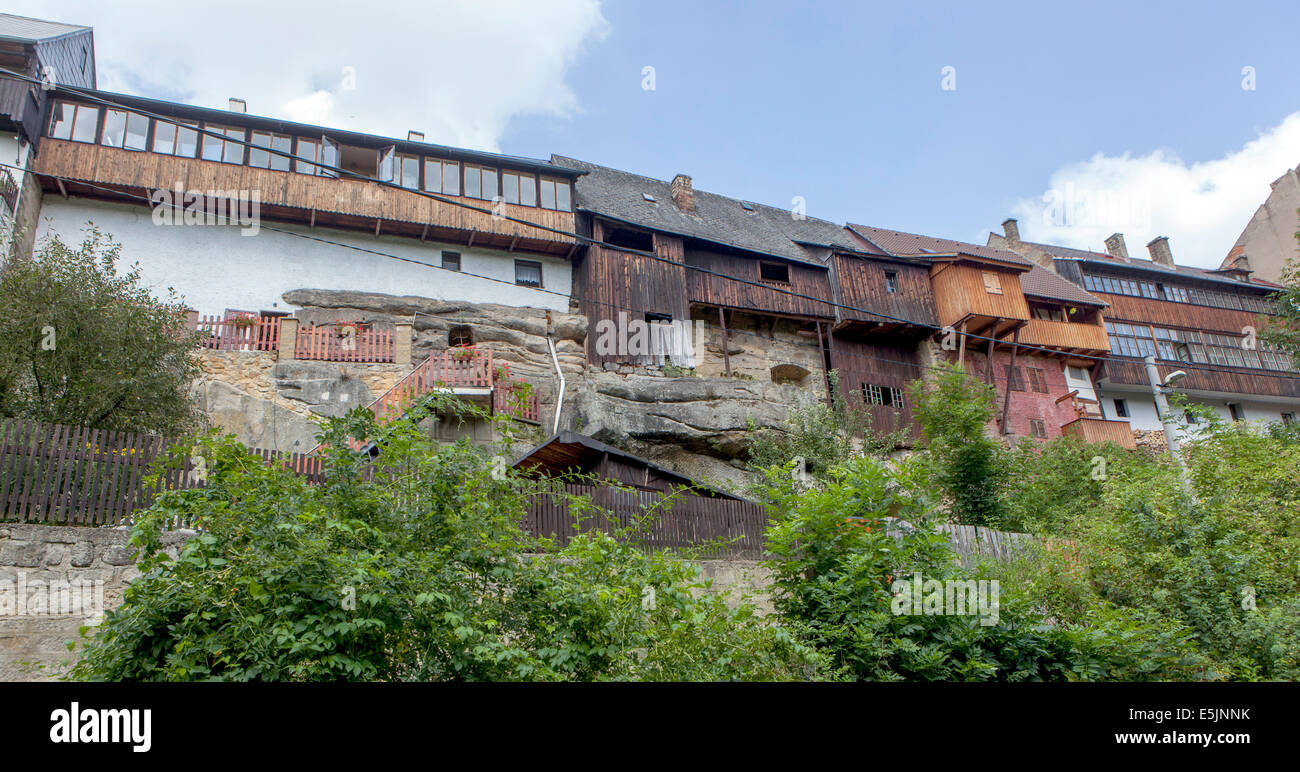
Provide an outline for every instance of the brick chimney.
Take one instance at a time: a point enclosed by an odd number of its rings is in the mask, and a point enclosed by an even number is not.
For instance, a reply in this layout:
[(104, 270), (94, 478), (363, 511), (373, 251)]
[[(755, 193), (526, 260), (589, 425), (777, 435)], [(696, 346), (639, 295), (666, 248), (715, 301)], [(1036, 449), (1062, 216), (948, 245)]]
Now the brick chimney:
[(683, 212), (694, 213), (695, 207), (692, 183), (691, 177), (679, 173), (673, 179), (670, 187), (672, 199), (677, 207)]
[(1013, 218), (1009, 218), (1003, 221), (1002, 225), (1006, 239), (1011, 242), (1020, 242), (1020, 237), (1018, 226), (1018, 221)]
[(1129, 262), (1130, 258), (1123, 234), (1117, 232), (1105, 239), (1106, 252), (1111, 256)]
[(1161, 236), (1154, 239), (1147, 244), (1147, 247), (1153, 262), (1172, 268), (1174, 264), (1168, 238)]

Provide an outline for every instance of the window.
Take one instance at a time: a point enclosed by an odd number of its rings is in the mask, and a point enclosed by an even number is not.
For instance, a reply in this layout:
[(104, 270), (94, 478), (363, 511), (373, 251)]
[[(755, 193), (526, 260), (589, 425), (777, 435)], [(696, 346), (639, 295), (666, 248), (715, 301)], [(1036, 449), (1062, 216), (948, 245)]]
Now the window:
[(1113, 401), (1116, 417), (1125, 418), (1129, 417), (1129, 413), (1126, 400), (1122, 399), (1114, 399)]
[(297, 137), (295, 155), (299, 159), (295, 165), (295, 172), (312, 175), (317, 174), (319, 167), (312, 162), (321, 162), (321, 141)]
[(452, 251), (443, 251), (441, 254), (441, 267), (447, 270), (459, 272), (461, 269), (461, 253)]
[(424, 173), (424, 190), (449, 195), (460, 195), (459, 174), (459, 164), (453, 161), (449, 161), (433, 158), (426, 158)]
[(1244, 416), (1240, 405), (1236, 403), (1230, 403), (1226, 406), (1228, 407), (1231, 420), (1235, 422), (1243, 420)]
[(1013, 368), (1008, 366), (1009, 375), (1008, 378), (1011, 391), (1025, 391), (1025, 386), (1023, 372), (1021, 368)]
[(503, 195), (506, 203), (528, 206), (537, 206), (537, 182), (535, 177), (516, 172), (503, 172), (502, 178), (503, 182)]
[(1044, 420), (1040, 419), (1030, 419), (1029, 422), (1031, 436), (1035, 438), (1046, 439), (1047, 435)]
[(417, 191), (420, 187), (420, 160), (417, 156), (397, 155), (396, 160), (395, 177), (393, 181), (402, 186)]
[(542, 266), (540, 262), (523, 260), (515, 260), (515, 284), (522, 286), (540, 288), (543, 286), (542, 277)]
[(499, 193), (498, 187), (497, 170), (488, 168), (466, 165), (464, 169), (464, 195), (468, 197), (483, 200), (493, 200)]
[(902, 389), (898, 387), (883, 386), (875, 384), (862, 383), (861, 388), (864, 402), (869, 405), (892, 406), (898, 408), (902, 407), (904, 399)]
[(606, 230), (603, 236), (603, 241), (608, 244), (633, 250), (645, 252), (652, 252), (654, 248), (652, 233), (624, 228), (614, 228), (610, 230)]
[(1030, 367), (1026, 369), (1031, 390), (1038, 393), (1049, 393), (1048, 387), (1046, 381), (1046, 374), (1044, 370), (1040, 368)]
[(79, 142), (94, 143), (98, 124), (99, 108), (65, 103), (58, 103), (55, 108), (53, 121), (51, 127), (50, 136), (57, 139), (68, 139)]
[(1297, 419), (1295, 412), (1283, 412), (1281, 415), (1282, 423), (1289, 426), (1295, 424)]
[(789, 270), (789, 266), (782, 263), (760, 262), (759, 266), (760, 280), (769, 282), (773, 282), (786, 284), (790, 283)]
[[(288, 171), (290, 167), (290, 160), (288, 156), (292, 153), (292, 138), (288, 136), (255, 131), (251, 135), (251, 144), (255, 146), (249, 150), (249, 165), (253, 167), (283, 171)], [(260, 148), (269, 148), (269, 150), (259, 149)]]
[(198, 135), (194, 128), (161, 120), (154, 120), (154, 129), (153, 152), (168, 155), (192, 158), (196, 156), (198, 144)]
[(886, 294), (897, 294), (898, 290), (898, 273), (891, 271), (884, 271), (885, 283)]
[(983, 272), (983, 281), (986, 292), (990, 294), (1002, 294), (1000, 282), (1000, 278), (996, 273), (988, 272)]
[(450, 328), (448, 334), (448, 346), (453, 348), (458, 347), (466, 347), (473, 346), (474, 342), (471, 328), (467, 325), (458, 325)]
[(1118, 355), (1139, 358), (1149, 355), (1153, 356), (1157, 355), (1155, 343), (1152, 337), (1151, 328), (1144, 325), (1133, 325), (1107, 322), (1106, 327), (1110, 340), (1112, 352)]
[(105, 146), (123, 148), (131, 150), (146, 150), (149, 119), (137, 113), (117, 110), (106, 110), (100, 143)]
[(542, 178), (540, 182), (541, 202), (541, 208), (562, 211), (572, 211), (570, 184), (564, 180)]
[[(243, 164), (244, 149), (243, 145), (238, 143), (221, 139), (210, 134), (204, 134), (201, 143), (201, 159), (209, 161), (214, 161), (232, 164)], [(209, 132), (232, 138), (242, 142), (246, 138), (244, 129), (228, 128), (205, 124), (204, 129)]]

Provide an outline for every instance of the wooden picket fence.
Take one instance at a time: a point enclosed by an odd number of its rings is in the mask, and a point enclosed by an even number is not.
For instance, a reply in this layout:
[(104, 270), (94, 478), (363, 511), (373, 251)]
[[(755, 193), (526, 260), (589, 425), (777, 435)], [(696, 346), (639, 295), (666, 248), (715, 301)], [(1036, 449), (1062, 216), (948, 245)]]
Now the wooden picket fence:
[[(196, 488), (204, 484), (195, 473), (194, 459), (187, 459), (185, 467), (167, 471), (154, 487), (146, 484), (147, 467), (177, 440), (158, 436), (90, 429), (18, 419), (4, 419), (0, 424), (0, 521), (82, 525), (114, 525), (128, 522), (132, 513), (149, 506), (160, 490)], [(280, 463), (318, 483), (323, 477), (323, 458), (254, 448), (252, 452), (268, 463)]]
[(253, 314), (237, 314), (224, 316), (208, 316), (200, 317), (195, 324), (197, 330), (202, 334), (199, 343), (202, 348), (226, 351), (278, 351), (281, 317), (266, 317)]
[(296, 359), (348, 362), (391, 363), (395, 360), (394, 331), (390, 329), (366, 329), (345, 325), (301, 325), (297, 331), (295, 354)]

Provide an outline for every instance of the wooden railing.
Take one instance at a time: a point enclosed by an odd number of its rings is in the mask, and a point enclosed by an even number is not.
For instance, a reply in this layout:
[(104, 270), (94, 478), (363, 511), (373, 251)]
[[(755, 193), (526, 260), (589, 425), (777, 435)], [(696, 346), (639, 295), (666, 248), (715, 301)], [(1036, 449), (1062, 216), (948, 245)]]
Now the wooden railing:
[(295, 358), (305, 360), (315, 360), (351, 362), (392, 363), (395, 357), (394, 336), (393, 330), (379, 329), (362, 329), (355, 325), (302, 325), (298, 328), (295, 349)]
[(265, 317), (254, 314), (241, 315), (207, 316), (199, 318), (194, 325), (202, 336), (198, 344), (204, 348), (226, 351), (277, 351), (279, 342), (280, 317)]
[(1104, 327), (1100, 325), (1080, 322), (1067, 322), (1037, 319), (1031, 319), (1020, 329), (1018, 343), (1061, 349), (1074, 349), (1093, 352), (1110, 352), (1109, 340)]
[(1086, 417), (1081, 417), (1062, 425), (1062, 433), (1066, 436), (1075, 436), (1089, 443), (1113, 442), (1127, 448), (1135, 448), (1136, 444), (1128, 421)]

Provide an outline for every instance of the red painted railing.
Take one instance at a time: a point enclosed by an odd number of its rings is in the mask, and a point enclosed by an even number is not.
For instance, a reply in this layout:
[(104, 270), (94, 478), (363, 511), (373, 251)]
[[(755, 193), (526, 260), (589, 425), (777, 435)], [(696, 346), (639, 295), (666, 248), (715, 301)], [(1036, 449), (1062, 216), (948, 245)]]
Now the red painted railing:
[(280, 322), (280, 317), (262, 317), (255, 314), (233, 314), (225, 316), (211, 316), (199, 318), (195, 323), (195, 327), (202, 335), (198, 345), (204, 348), (226, 351), (274, 351), (278, 349)]
[(391, 363), (395, 358), (394, 335), (392, 330), (361, 329), (356, 325), (343, 324), (317, 326), (303, 325), (298, 328), (295, 352), (296, 359), (329, 361)]
[(435, 388), (466, 387), (488, 388), (492, 387), (493, 367), (492, 352), (465, 347), (449, 349), (438, 355), (432, 355), (416, 367), (395, 385), (368, 406), (377, 419), (383, 421), (401, 415), (417, 397)]

